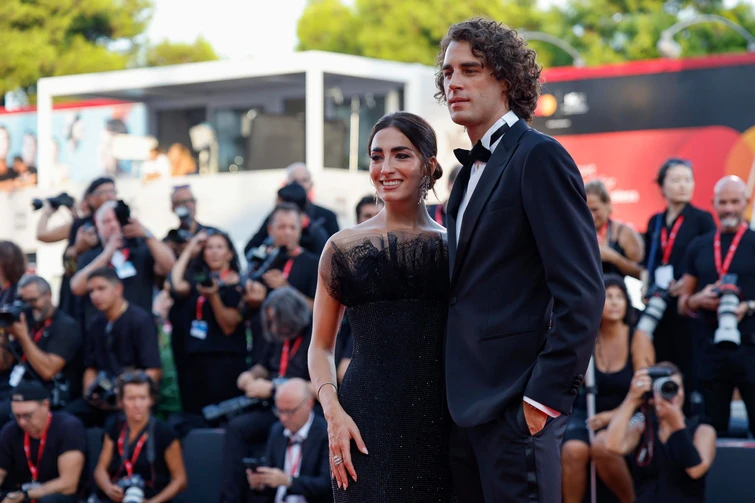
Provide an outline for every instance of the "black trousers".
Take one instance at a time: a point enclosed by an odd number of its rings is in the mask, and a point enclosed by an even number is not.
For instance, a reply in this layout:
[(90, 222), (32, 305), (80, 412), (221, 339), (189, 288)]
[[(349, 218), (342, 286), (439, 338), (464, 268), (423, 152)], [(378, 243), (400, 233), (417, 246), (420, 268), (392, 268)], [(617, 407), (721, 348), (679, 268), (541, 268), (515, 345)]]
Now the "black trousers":
[(653, 340), (657, 362), (669, 361), (677, 365), (684, 375), (684, 386), (687, 396), (694, 391), (699, 390), (698, 361), (699, 357), (698, 342), (698, 327), (690, 318), (679, 315), (676, 306), (677, 298), (672, 298), (669, 302), (668, 306), (654, 333)]
[(716, 430), (719, 436), (725, 435), (729, 428), (731, 398), (735, 387), (739, 389), (741, 395), (747, 411), (750, 432), (755, 436), (755, 346), (749, 345), (742, 345), (735, 349), (728, 349), (715, 346), (710, 341), (701, 358), (701, 389), (705, 403), (706, 411), (712, 425)]
[(507, 408), (500, 418), (484, 424), (466, 428), (453, 424), (450, 445), (450, 459), (458, 503), (561, 503), (561, 444), (568, 417), (564, 415), (548, 419), (544, 428), (534, 436), (530, 435), (524, 416), (522, 402), (516, 399), (513, 405)]
[(278, 421), (271, 409), (259, 409), (232, 419), (226, 426), (221, 473), (221, 488), (220, 503), (246, 503), (249, 490), (248, 484), (242, 459), (250, 455), (254, 447), (264, 448), (270, 429)]

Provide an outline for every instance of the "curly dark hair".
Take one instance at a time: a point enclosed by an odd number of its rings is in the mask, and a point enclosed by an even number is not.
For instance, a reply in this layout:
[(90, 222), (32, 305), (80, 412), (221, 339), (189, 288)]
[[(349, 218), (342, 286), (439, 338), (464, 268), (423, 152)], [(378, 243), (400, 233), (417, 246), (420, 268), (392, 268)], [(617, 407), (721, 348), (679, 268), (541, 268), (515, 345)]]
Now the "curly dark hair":
[(26, 271), (26, 259), (20, 247), (11, 241), (0, 241), (0, 273), (4, 279), (6, 281), (13, 285), (17, 283), (22, 278)]
[(489, 68), (496, 79), (506, 83), (509, 108), (520, 118), (531, 123), (542, 85), (540, 78), (542, 69), (536, 62), (536, 52), (527, 46), (527, 42), (514, 30), (501, 23), (483, 18), (474, 18), (469, 20), (453, 25), (441, 42), (440, 51), (437, 58), (436, 86), (437, 90), (435, 97), (440, 102), (445, 104), (446, 98), (444, 86), (444, 76), (441, 70), (447, 48), (452, 41), (469, 43), (473, 54), (481, 60), (484, 67)]

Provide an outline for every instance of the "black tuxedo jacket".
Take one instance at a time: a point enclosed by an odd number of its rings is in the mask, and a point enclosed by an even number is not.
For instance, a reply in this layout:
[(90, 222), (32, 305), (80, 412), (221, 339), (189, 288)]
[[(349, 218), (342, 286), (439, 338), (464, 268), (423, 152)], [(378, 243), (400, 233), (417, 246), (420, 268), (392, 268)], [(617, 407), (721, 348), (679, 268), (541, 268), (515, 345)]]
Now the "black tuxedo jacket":
[[(287, 491), (287, 495), (299, 495), (305, 497), (308, 503), (329, 503), (333, 502), (331, 485), (327, 429), (326, 421), (321, 417), (316, 415), (307, 437), (302, 444), (302, 458), (299, 476), (293, 478), (292, 485)], [(284, 426), (278, 422), (271, 428), (266, 448), (266, 460), (268, 466), (284, 470), (286, 453), (288, 446), (288, 438), (284, 436)], [(265, 493), (267, 501), (274, 502), (277, 489), (268, 489)]]
[(569, 414), (591, 356), (604, 305), (605, 295), (598, 244), (592, 218), (586, 204), (583, 180), (572, 158), (556, 140), (528, 127), (524, 120), (519, 120), (504, 135), (487, 164), (465, 211), (457, 247), (456, 219), (469, 179), (470, 167), (463, 168), (450, 196), (448, 208), (448, 234), (451, 277), (446, 349), (446, 383), (449, 408), (454, 421), (462, 427), (471, 427), (499, 418), (504, 409), (526, 396), (564, 414)]

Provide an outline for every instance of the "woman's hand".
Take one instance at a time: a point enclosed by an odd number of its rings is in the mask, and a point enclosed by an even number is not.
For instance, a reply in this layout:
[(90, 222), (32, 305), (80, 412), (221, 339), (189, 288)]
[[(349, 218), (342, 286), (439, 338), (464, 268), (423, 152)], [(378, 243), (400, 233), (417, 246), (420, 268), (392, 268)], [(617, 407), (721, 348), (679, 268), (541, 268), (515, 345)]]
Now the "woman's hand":
[(638, 406), (644, 401), (645, 394), (651, 391), (652, 381), (648, 374), (647, 369), (643, 368), (635, 372), (628, 394), (626, 399)]
[[(357, 447), (363, 454), (367, 455), (368, 453), (366, 446), (357, 427), (352, 418), (340, 408), (333, 414), (329, 414), (327, 418), (331, 472), (336, 480), (339, 488), (348, 489), (348, 476), (350, 475), (353, 480), (357, 481), (357, 475), (354, 468), (351, 457), (351, 439), (355, 441)], [(340, 459), (340, 462), (336, 463), (335, 459)]]
[(114, 484), (110, 484), (104, 491), (106, 496), (112, 501), (116, 503), (119, 503), (123, 501), (124, 493), (122, 489)]
[(217, 295), (219, 291), (219, 286), (217, 281), (214, 277), (212, 280), (213, 284), (211, 287), (202, 286), (201, 284), (197, 284), (197, 291), (203, 296), (207, 298)]
[(588, 427), (594, 431), (597, 431), (603, 428), (608, 426), (613, 416), (613, 411), (606, 411), (599, 413), (587, 420)]
[(206, 231), (200, 231), (188, 243), (187, 247), (190, 251), (192, 258), (195, 258), (199, 253), (203, 247), (206, 241), (208, 236)]

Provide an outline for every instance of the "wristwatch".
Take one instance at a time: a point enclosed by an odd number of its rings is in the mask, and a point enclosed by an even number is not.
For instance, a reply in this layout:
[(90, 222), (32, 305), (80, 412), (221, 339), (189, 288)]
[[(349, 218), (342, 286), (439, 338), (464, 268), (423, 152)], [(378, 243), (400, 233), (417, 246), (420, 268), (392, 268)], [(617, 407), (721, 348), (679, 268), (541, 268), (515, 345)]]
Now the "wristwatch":
[(147, 240), (152, 238), (153, 236), (152, 232), (150, 230), (145, 228), (144, 239)]

